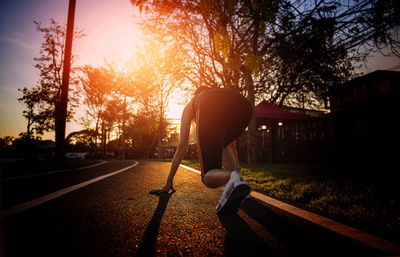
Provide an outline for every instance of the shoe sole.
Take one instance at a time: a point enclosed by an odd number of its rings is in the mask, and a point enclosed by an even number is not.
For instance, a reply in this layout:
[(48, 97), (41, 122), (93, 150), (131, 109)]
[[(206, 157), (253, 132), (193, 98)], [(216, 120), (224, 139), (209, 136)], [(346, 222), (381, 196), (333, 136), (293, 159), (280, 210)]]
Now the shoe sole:
[(247, 197), (250, 192), (250, 188), (246, 182), (242, 181), (239, 181), (231, 185), (227, 192), (227, 197), (220, 202), (217, 207), (217, 213), (235, 213), (239, 210), (242, 200), (246, 197)]

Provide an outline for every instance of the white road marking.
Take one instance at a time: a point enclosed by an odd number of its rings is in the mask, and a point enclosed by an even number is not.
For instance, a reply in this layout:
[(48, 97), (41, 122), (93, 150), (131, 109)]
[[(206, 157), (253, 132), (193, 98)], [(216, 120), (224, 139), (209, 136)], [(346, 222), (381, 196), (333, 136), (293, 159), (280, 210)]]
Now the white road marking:
[(49, 171), (51, 172), (38, 173), (30, 175), (20, 176), (7, 178), (1, 179), (4, 181), (9, 181), (21, 179), (27, 178), (40, 176), (54, 174), (68, 171), (73, 170), (80, 170), (95, 167), (103, 164), (107, 162), (106, 161), (102, 161), (102, 162), (87, 166), (82, 167), (75, 169), (68, 169)]
[(201, 172), (195, 169), (185, 165), (181, 164), (179, 165), (191, 171), (196, 173), (201, 174)]
[(3, 219), (8, 217), (24, 211), (28, 209), (39, 205), (62, 196), (73, 191), (81, 188), (104, 179), (122, 172), (134, 167), (140, 163), (135, 160), (135, 164), (129, 166), (113, 172), (98, 177), (66, 188), (57, 191), (49, 194), (30, 201), (25, 202), (10, 208), (3, 211)]
[[(362, 243), (368, 246), (390, 255), (400, 255), (400, 245), (373, 235), (352, 227), (342, 224), (330, 219), (310, 212), (288, 204), (282, 202), (260, 193), (252, 191), (251, 196), (263, 202), (296, 216), (311, 222), (331, 231), (332, 231)], [(185, 165), (179, 165), (185, 168), (196, 173), (200, 173), (199, 171), (189, 167)]]
[(78, 168), (76, 169), (79, 170), (95, 167), (106, 163), (107, 163), (107, 161), (100, 161), (102, 162), (91, 165)]

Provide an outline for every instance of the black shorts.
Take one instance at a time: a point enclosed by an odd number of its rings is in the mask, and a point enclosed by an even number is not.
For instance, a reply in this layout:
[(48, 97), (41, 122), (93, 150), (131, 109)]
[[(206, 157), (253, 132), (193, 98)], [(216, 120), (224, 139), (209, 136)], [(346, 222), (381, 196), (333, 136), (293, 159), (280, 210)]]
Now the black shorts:
[(248, 125), (252, 115), (252, 109), (250, 104), (244, 97), (234, 90), (226, 89), (218, 89), (216, 90), (210, 90), (199, 95), (196, 101), (196, 119), (197, 137), (198, 153), (201, 166), (202, 179), (208, 170), (215, 169), (222, 169), (222, 149), (232, 142), (242, 134)]

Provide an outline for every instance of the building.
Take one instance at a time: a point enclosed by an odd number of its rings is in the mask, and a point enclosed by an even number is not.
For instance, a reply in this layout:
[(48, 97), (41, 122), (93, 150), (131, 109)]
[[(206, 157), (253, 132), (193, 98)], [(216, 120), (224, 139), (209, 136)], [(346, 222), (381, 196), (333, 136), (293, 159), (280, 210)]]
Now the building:
[(396, 71), (390, 71), (378, 70), (376, 71), (359, 77), (342, 84), (335, 86), (329, 93), (329, 97), (330, 109), (332, 113), (347, 111), (351, 111), (352, 109), (369, 108), (371, 106), (375, 109), (379, 109), (385, 112), (390, 111), (390, 109), (382, 109), (392, 105), (397, 105), (398, 98), (395, 98), (399, 95), (400, 89), (400, 72)]
[[(377, 167), (390, 167), (398, 157), (400, 138), (397, 122), (400, 108), (399, 104), (400, 94), (400, 72), (378, 70), (336, 86), (329, 92), (330, 113), (322, 115), (320, 113), (308, 119), (285, 112), (272, 105), (264, 103), (262, 113), (259, 109), (261, 105), (256, 107), (256, 116), (259, 125), (264, 125), (258, 132), (257, 158), (259, 162), (303, 162), (307, 163), (314, 162), (335, 164), (342, 169), (364, 171), (368, 169), (372, 170)], [(241, 146), (245, 149), (246, 145), (243, 138)], [(244, 157), (246, 152), (239, 149)]]
[(394, 71), (389, 71), (379, 70), (359, 77), (337, 86), (332, 89), (329, 94), (329, 98), (331, 113), (326, 119), (331, 120), (334, 127), (335, 135), (335, 156), (346, 162), (377, 166), (389, 165), (397, 158), (399, 145), (399, 136), (398, 121), (400, 106), (399, 107), (400, 87), (400, 72)]

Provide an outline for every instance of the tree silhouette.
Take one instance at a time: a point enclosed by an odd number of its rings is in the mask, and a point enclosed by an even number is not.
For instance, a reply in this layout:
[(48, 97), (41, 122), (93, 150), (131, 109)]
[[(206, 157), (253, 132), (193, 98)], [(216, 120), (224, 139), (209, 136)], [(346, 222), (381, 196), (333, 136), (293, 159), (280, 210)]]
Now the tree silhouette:
[[(54, 131), (55, 127), (56, 107), (60, 102), (61, 98), (61, 86), (62, 78), (61, 74), (64, 55), (65, 33), (65, 27), (51, 18), (49, 27), (42, 26), (40, 22), (34, 21), (36, 31), (43, 33), (43, 41), (40, 48), (38, 57), (34, 57), (35, 67), (39, 72), (40, 77), (37, 86), (31, 89), (25, 88), (19, 89), (23, 95), (18, 101), (23, 102), (27, 109), (22, 112), (28, 122), (27, 127), (27, 136), (31, 137), (34, 130), (39, 135), (43, 135), (44, 132)], [(68, 119), (72, 118), (73, 108), (77, 106), (78, 100), (78, 96), (75, 88), (72, 88), (70, 99), (71, 103), (68, 110)], [(81, 31), (77, 31), (74, 36), (78, 38), (84, 35)], [(72, 86), (77, 84), (77, 79), (73, 77), (71, 81)], [(73, 75), (76, 71), (75, 67), (72, 71)]]
[(182, 85), (183, 80), (183, 76), (181, 76), (182, 60), (174, 45), (164, 45), (159, 39), (153, 38), (147, 38), (144, 46), (138, 49), (135, 58), (137, 62), (133, 71), (133, 75), (139, 97), (138, 99), (144, 107), (144, 115), (153, 120), (154, 125), (151, 132), (153, 138), (151, 143), (148, 148), (146, 156), (151, 158), (159, 147), (167, 135), (168, 123), (166, 119), (166, 111), (172, 93)]
[(16, 100), (25, 104), (26, 109), (22, 113), (27, 121), (27, 126), (25, 134), (26, 138), (33, 138), (35, 132), (37, 137), (41, 136), (46, 132), (50, 131), (54, 129), (54, 125), (49, 118), (50, 114), (48, 109), (42, 107), (43, 101), (42, 103), (43, 98), (41, 89), (39, 87), (35, 87), (31, 89), (24, 87), (23, 89), (19, 89), (20, 92), (22, 92), (22, 96)]
[(118, 141), (118, 149), (123, 159), (125, 156), (125, 145), (126, 127), (132, 117), (132, 105), (135, 104), (135, 98), (136, 96), (134, 84), (126, 72), (118, 72), (114, 70), (111, 64), (104, 65), (106, 66), (96, 68), (88, 65), (81, 68), (82, 73), (81, 80), (81, 90), (84, 98), (83, 100), (87, 107), (86, 112), (89, 119), (88, 130), (93, 122), (95, 126), (94, 130), (96, 135), (96, 144), (99, 138), (102, 146), (103, 156), (106, 156), (107, 149), (107, 142), (110, 142), (110, 135), (114, 132)]
[(95, 125), (95, 143), (98, 143), (100, 133), (99, 133), (101, 122), (102, 116), (106, 109), (107, 101), (111, 94), (113, 83), (114, 78), (112, 73), (107, 69), (103, 67), (96, 68), (89, 65), (86, 65), (81, 68), (82, 73), (80, 77), (81, 85), (80, 89), (83, 94), (83, 102), (86, 106), (86, 113), (91, 121), (93, 121)]
[[(186, 63), (185, 78), (195, 86), (205, 85), (240, 88), (254, 107), (257, 96), (279, 104), (288, 103), (306, 105), (305, 99), (314, 98), (313, 104), (320, 107), (324, 94), (333, 84), (347, 79), (351, 74), (351, 58), (359, 58), (368, 50), (389, 48), (393, 54), (399, 54), (399, 43), (396, 32), (400, 23), (399, 17), (400, 9), (398, 1), (365, 0), (355, 1), (279, 1), (245, 0), (213, 1), (209, 0), (179, 1), (159, 0), (155, 1), (141, 0), (131, 0), (131, 2), (149, 15), (145, 23), (153, 33), (162, 34), (168, 39), (175, 41), (180, 51), (184, 54)], [(248, 135), (248, 161), (252, 164), (255, 160), (255, 152), (256, 121), (254, 116), (249, 124)]]

